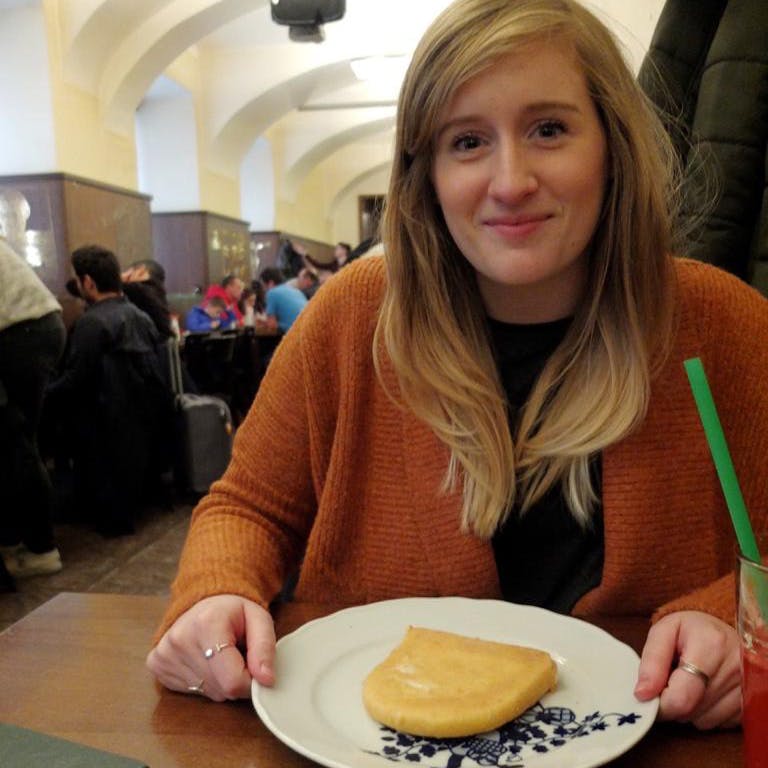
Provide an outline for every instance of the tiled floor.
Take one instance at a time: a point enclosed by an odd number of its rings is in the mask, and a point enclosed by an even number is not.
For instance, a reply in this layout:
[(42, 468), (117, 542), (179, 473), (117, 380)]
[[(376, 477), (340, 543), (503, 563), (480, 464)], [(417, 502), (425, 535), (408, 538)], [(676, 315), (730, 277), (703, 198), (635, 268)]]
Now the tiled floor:
[(47, 600), (62, 591), (146, 594), (166, 594), (175, 572), (179, 555), (187, 530), (192, 507), (189, 503), (175, 503), (172, 508), (154, 508), (145, 510), (137, 524), (136, 534), (112, 539), (107, 539), (83, 526), (66, 524), (56, 526), (56, 536), (64, 567), (61, 573), (18, 580), (16, 593), (0, 593), (0, 631), (4, 629)]

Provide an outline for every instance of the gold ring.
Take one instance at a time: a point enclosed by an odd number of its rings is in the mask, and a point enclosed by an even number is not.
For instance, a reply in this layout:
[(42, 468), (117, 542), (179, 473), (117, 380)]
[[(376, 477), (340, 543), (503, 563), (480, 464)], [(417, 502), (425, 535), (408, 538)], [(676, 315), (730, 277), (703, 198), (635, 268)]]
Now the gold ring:
[(678, 664), (678, 668), (702, 680), (706, 688), (710, 681), (710, 676), (697, 666), (687, 661), (681, 659)]

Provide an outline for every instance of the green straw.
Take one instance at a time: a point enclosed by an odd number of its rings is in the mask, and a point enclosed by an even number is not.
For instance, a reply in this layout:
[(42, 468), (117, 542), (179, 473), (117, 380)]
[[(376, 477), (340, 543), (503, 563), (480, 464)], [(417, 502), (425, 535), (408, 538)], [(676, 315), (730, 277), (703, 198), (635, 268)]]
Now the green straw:
[(757, 563), (761, 563), (761, 558), (732, 461), (706, 375), (700, 358), (692, 358), (683, 362), (718, 475), (742, 554), (747, 558)]

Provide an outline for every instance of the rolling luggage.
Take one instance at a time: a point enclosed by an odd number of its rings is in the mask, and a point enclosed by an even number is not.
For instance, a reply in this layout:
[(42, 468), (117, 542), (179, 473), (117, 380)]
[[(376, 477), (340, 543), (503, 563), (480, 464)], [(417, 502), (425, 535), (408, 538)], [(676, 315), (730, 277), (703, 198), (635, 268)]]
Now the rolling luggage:
[(233, 425), (229, 407), (223, 399), (214, 396), (185, 393), (183, 388), (178, 341), (173, 337), (168, 342), (171, 382), (175, 400), (174, 449), (174, 474), (177, 486), (199, 493), (206, 493), (212, 482), (220, 478), (229, 463), (232, 447)]

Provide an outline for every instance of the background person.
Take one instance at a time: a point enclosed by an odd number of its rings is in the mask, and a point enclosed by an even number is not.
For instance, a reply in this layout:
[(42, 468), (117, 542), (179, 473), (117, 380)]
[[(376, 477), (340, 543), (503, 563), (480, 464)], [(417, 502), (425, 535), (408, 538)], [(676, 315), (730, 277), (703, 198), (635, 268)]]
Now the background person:
[(219, 297), (213, 297), (191, 308), (185, 319), (185, 327), (188, 332), (210, 332), (216, 330), (234, 329), (237, 325), (237, 319), (233, 311), (227, 308), (224, 300)]
[(161, 368), (160, 337), (151, 319), (124, 297), (118, 261), (112, 251), (97, 245), (89, 245), (76, 249), (71, 256), (80, 294), (88, 304), (86, 311), (75, 323), (61, 373), (48, 385), (47, 394), (53, 412), (65, 419), (73, 456), (74, 509), (107, 537), (133, 533), (136, 513), (153, 473), (162, 469), (158, 448), (166, 446), (171, 412), (171, 399), (166, 376)]
[(4, 237), (0, 236), (0, 553), (8, 573), (17, 578), (58, 572), (62, 567), (60, 553), (56, 546), (52, 521), (54, 498), (50, 478), (39, 453), (38, 432), (45, 388), (64, 350), (66, 335), (60, 305), (26, 261), (15, 251)]
[[(567, 0), (457, 0), (436, 19), (416, 49), (400, 95), (393, 166), (382, 229), (385, 254), (348, 266), (316, 296), (281, 343), (247, 417), (237, 432), (230, 468), (196, 509), (169, 605), (147, 664), (166, 686), (219, 700), (249, 695), (251, 676), (266, 686), (274, 681), (274, 629), (268, 608), (291, 573), (299, 569), (292, 610), (349, 605), (405, 596), (446, 595), (520, 600), (582, 617), (626, 613), (654, 615), (634, 690), (640, 700), (660, 695), (660, 718), (693, 722), (700, 729), (735, 724), (740, 717), (739, 642), (733, 627), (733, 531), (682, 364), (689, 356), (703, 357), (757, 533), (766, 531), (768, 496), (763, 459), (768, 449), (768, 408), (763, 375), (768, 363), (768, 302), (744, 283), (710, 266), (673, 257), (674, 158), (670, 144), (606, 27), (581, 6)], [(233, 645), (208, 661), (202, 651), (224, 641)]]
[(346, 264), (349, 259), (350, 254), (352, 250), (351, 245), (348, 243), (340, 241), (336, 245), (334, 249), (334, 255), (339, 269)]
[(260, 279), (265, 291), (265, 309), (266, 319), (263, 324), (270, 330), (286, 333), (293, 324), (307, 304), (307, 298), (301, 290), (286, 283), (282, 271), (275, 267), (267, 267), (261, 272)]
[(316, 271), (310, 267), (306, 267), (301, 270), (297, 276), (286, 281), (286, 284), (299, 290), (309, 299), (314, 295), (319, 287), (319, 277)]
[(211, 285), (205, 293), (205, 300), (207, 301), (215, 297), (223, 300), (226, 308), (234, 313), (238, 326), (242, 325), (243, 317), (239, 305), (245, 284), (236, 275), (230, 274), (223, 278), (220, 284)]
[(155, 325), (162, 339), (167, 339), (174, 335), (165, 286), (165, 270), (157, 261), (150, 259), (143, 259), (135, 262), (121, 274), (123, 294), (135, 305), (149, 316)]

